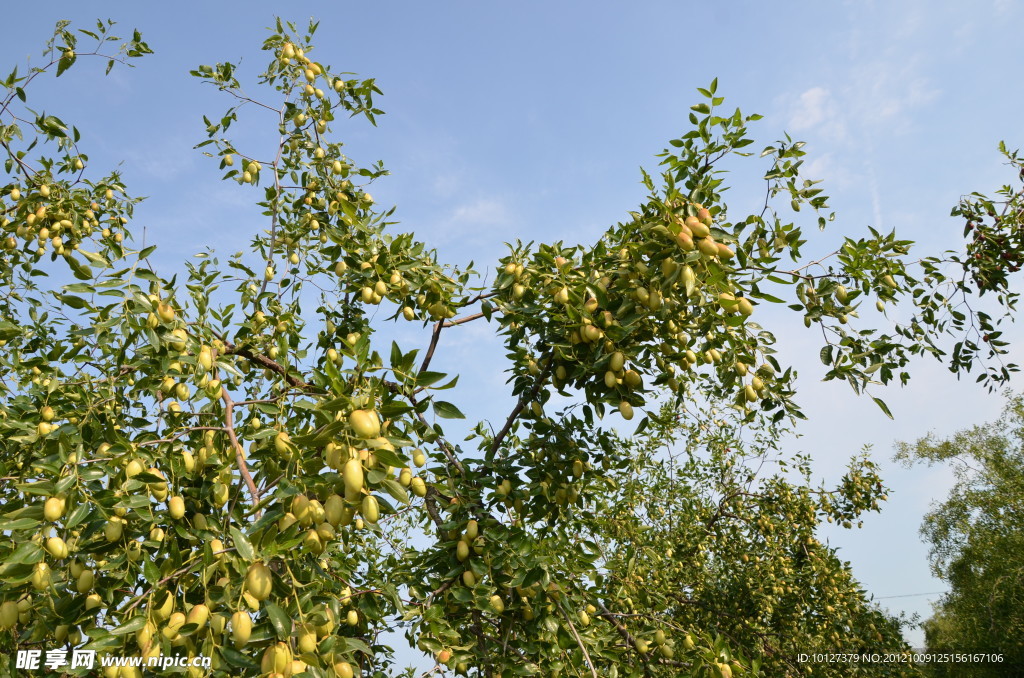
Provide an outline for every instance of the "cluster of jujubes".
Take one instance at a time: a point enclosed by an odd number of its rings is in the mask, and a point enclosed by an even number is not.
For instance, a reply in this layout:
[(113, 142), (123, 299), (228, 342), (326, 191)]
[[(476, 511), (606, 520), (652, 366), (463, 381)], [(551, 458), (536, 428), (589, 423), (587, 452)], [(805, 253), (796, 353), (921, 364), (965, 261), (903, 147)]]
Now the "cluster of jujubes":
[[(1024, 263), (1024, 188), (1011, 192), (1008, 186), (1003, 192), (1003, 201), (994, 201), (974, 195), (964, 198), (952, 214), (965, 219), (964, 235), (968, 240), (966, 249), (968, 258), (962, 263), (980, 291), (1006, 291), (1010, 274), (1018, 272)], [(1014, 154), (1009, 154), (1010, 160), (1019, 166), (1020, 162)], [(1024, 181), (1024, 168), (1020, 173), (1020, 178)]]

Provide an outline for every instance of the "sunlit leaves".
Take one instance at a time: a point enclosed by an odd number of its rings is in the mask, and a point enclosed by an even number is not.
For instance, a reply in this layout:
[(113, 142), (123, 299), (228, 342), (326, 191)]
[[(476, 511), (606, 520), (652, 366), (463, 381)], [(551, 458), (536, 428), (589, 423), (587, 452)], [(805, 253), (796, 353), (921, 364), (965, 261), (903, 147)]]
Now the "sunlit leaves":
[[(436, 661), (485, 675), (582, 674), (663, 676), (787, 667), (780, 650), (835, 646), (843, 636), (873, 647), (900, 647), (895, 623), (869, 607), (846, 566), (813, 536), (820, 517), (850, 526), (882, 500), (883, 485), (870, 461), (856, 460), (836, 488), (810, 488), (806, 460), (777, 457), (780, 474), (762, 478), (738, 455), (766, 456), (788, 421), (801, 417), (792, 368), (778, 361), (767, 308), (786, 305), (822, 331), (826, 378), (846, 380), (857, 391), (909, 376), (909, 359), (924, 352), (945, 359), (941, 334), (982, 328), (953, 347), (951, 368), (966, 372), (986, 343), (995, 356), (1004, 345), (992, 316), (968, 306), (951, 307), (945, 259), (925, 258), (920, 281), (906, 241), (876, 228), (844, 236), (830, 255), (808, 262), (811, 234), (833, 218), (819, 183), (802, 175), (805, 145), (786, 136), (754, 159), (747, 125), (761, 116), (724, 111), (716, 80), (701, 90), (687, 129), (660, 156), (660, 173), (640, 175), (650, 195), (595, 244), (515, 243), (487, 276), (441, 263), (429, 245), (397, 229), (391, 208), (377, 207), (369, 188), (388, 173), (380, 162), (361, 167), (332, 132), (340, 116), (375, 122), (377, 84), (316, 60), (313, 21), (303, 31), (282, 21), (262, 45), (270, 58), (257, 92), (246, 91), (235, 63), (199, 66), (191, 73), (235, 99), (222, 115), (203, 117), (198, 147), (218, 164), (225, 182), (253, 197), (263, 218), (240, 253), (202, 252), (171, 280), (151, 268), (153, 248), (132, 242), (133, 199), (116, 173), (95, 179), (75, 128), (53, 113), (24, 110), (0, 130), (5, 146), (0, 297), (0, 483), (3, 602), (30, 601), (1, 643), (57, 641), (130, 655), (184, 652), (214, 657), (216, 675), (250, 675), (289, 652), (313, 675), (389, 672), (395, 663), (384, 637), (399, 628)], [(454, 389), (459, 377), (432, 369), (432, 359), (467, 322), (488, 322), (504, 342), (513, 407), (503, 421), (459, 427), (477, 405)], [(52, 64), (5, 80), (4, 116), (26, 100), (31, 79), (90, 57), (62, 22), (47, 48)], [(766, 193), (763, 210), (730, 214), (723, 160), (734, 156)], [(229, 138), (242, 114), (262, 117), (278, 143), (267, 148)], [(902, 326), (858, 316), (873, 303), (913, 305), (919, 314)], [(108, 24), (86, 34), (110, 63), (150, 51), (137, 33), (112, 56), (104, 53)], [(382, 346), (376, 333), (386, 321), (424, 331)], [(962, 209), (991, 211), (997, 203), (976, 195)], [(687, 452), (666, 460), (659, 448), (670, 440)], [(611, 431), (626, 425), (634, 440)]]

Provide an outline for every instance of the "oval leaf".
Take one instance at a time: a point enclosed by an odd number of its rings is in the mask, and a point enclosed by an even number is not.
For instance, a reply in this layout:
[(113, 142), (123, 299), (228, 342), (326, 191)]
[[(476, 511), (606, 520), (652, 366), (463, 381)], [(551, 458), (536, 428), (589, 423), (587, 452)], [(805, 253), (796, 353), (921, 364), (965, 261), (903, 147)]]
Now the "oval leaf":
[(464, 419), (465, 417), (463, 413), (453, 404), (445, 401), (433, 401), (433, 408), (435, 413), (438, 417), (450, 419)]
[(247, 537), (234, 527), (230, 527), (230, 531), (235, 547), (239, 555), (247, 562), (252, 562), (255, 558), (255, 553), (253, 548)]

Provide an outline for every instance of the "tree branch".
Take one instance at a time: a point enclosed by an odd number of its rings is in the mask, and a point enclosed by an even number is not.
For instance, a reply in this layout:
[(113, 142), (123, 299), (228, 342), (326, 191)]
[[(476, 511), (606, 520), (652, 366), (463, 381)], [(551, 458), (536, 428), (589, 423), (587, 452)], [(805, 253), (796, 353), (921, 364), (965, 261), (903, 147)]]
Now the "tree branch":
[(537, 377), (535, 384), (527, 396), (521, 397), (508, 417), (504, 426), (493, 439), (491, 446), (488, 452), (489, 456), (493, 456), (499, 448), (502, 441), (509, 432), (516, 419), (525, 407), (527, 402), (533, 400), (539, 392), (551, 369), (553, 361), (549, 356), (547, 363), (542, 371)]
[(484, 317), (484, 315), (482, 312), (467, 316), (457, 319), (445, 322), (443, 327), (452, 327)]
[(437, 346), (442, 328), (444, 327), (444, 321), (439, 321), (435, 324), (427, 352), (421, 365), (419, 371), (424, 372), (429, 365)]
[[(599, 602), (601, 611), (599, 615), (613, 625), (626, 642), (631, 649), (639, 654), (639, 652), (636, 648), (636, 641), (625, 627), (620, 624), (615, 618), (615, 614), (610, 611), (602, 602)], [(640, 654), (640, 657), (645, 675), (650, 678), (651, 674), (649, 666), (646, 657)]]
[[(246, 463), (245, 459), (244, 450), (239, 441), (235, 432), (233, 416), (234, 404), (226, 388), (222, 388), (221, 395), (225, 405), (225, 427), (232, 445), (236, 453), (236, 460), (239, 470), (248, 489), (254, 505), (258, 505), (260, 501), (260, 494)], [(258, 511), (255, 518), (259, 519), (262, 512)]]
[(288, 384), (307, 393), (319, 393), (318, 389), (295, 375), (289, 374), (286, 368), (270, 358), (247, 347), (233, 344), (225, 339), (223, 339), (225, 347), (225, 353), (244, 357), (257, 364), (283, 377)]
[(428, 487), (424, 504), (427, 512), (431, 519), (440, 530), (444, 522), (441, 518), (437, 510), (436, 500), (435, 497), (440, 496), (437, 490), (432, 487)]

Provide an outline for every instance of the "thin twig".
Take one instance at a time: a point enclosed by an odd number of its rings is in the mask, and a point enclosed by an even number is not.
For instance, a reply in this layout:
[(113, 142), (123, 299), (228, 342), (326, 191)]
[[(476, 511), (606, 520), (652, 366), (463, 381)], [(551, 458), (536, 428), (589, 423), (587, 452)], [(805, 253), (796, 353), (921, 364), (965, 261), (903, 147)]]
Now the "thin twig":
[(567, 623), (572, 634), (576, 640), (586, 662), (591, 672), (592, 678), (599, 678), (596, 669), (582, 640), (571, 620), (560, 604), (557, 609), (561, 614), (563, 618)]
[(443, 327), (452, 327), (484, 317), (483, 312), (457, 319), (445, 322)]

